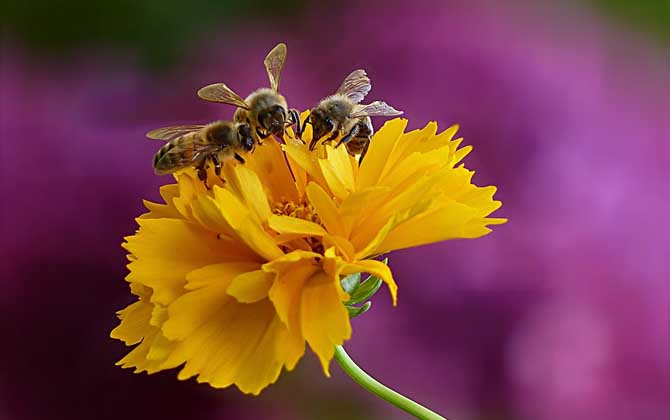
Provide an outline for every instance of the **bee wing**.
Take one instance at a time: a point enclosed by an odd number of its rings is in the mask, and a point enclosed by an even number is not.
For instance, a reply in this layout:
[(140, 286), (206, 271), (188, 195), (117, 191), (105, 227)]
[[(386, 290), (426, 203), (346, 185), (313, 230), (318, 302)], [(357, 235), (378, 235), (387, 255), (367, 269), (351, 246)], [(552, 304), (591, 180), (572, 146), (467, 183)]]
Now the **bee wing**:
[(352, 118), (363, 117), (368, 116), (372, 117), (377, 116), (395, 116), (403, 114), (403, 111), (396, 110), (391, 106), (382, 101), (375, 101), (371, 103), (364, 105), (358, 105), (350, 116)]
[(166, 152), (162, 154), (160, 160), (156, 163), (154, 167), (156, 174), (160, 175), (170, 173), (199, 163), (203, 157), (208, 155), (217, 151), (218, 145), (203, 142), (198, 136), (183, 136), (181, 139), (174, 143), (173, 147), (169, 148)]
[(220, 103), (224, 103), (247, 109), (248, 109), (248, 106), (244, 99), (223, 83), (214, 83), (216, 84), (211, 84), (200, 89), (197, 93), (200, 98), (207, 101)]
[(278, 91), (280, 80), (282, 70), (286, 61), (287, 49), (286, 45), (284, 43), (280, 43), (272, 49), (265, 58), (264, 62), (270, 83), (271, 88), (275, 91)]
[(349, 74), (344, 80), (336, 92), (336, 94), (341, 94), (346, 96), (355, 103), (361, 102), (371, 89), (371, 82), (364, 69), (358, 69)]
[(157, 140), (170, 141), (201, 129), (206, 125), (182, 125), (176, 126), (164, 127), (152, 130), (145, 135), (150, 139)]

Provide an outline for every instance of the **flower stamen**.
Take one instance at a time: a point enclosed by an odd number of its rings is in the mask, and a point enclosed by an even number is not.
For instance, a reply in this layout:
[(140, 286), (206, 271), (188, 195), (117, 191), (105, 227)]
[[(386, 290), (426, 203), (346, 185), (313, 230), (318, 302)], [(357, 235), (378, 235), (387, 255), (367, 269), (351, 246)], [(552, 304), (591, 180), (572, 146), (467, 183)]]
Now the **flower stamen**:
[[(323, 227), (321, 220), (313, 207), (309, 202), (305, 201), (296, 202), (283, 198), (279, 201), (274, 203), (272, 207), (272, 213), (279, 216), (288, 216), (312, 222)], [(308, 250), (323, 255), (325, 251), (325, 248), (321, 237), (309, 236), (280, 245), (280, 248), (285, 252), (289, 252), (298, 249)]]

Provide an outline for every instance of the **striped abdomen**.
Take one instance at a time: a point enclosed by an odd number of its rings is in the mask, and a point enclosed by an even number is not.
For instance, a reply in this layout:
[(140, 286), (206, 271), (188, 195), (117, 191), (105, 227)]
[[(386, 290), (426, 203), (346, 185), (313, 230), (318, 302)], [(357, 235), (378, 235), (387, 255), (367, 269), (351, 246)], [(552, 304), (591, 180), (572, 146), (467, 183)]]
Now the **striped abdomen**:
[(196, 156), (195, 145), (191, 136), (183, 136), (167, 143), (161, 147), (154, 157), (153, 166), (157, 174), (163, 174), (170, 173), (183, 168), (197, 164), (205, 156)]

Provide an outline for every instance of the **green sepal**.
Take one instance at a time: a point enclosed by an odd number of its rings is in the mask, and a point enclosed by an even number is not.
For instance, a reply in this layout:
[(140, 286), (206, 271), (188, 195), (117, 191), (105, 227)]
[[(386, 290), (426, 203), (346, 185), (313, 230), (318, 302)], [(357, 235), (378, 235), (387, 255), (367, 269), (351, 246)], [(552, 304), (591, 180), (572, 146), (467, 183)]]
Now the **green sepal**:
[(358, 286), (354, 292), (350, 294), (350, 298), (347, 304), (357, 304), (365, 301), (372, 297), (380, 288), (382, 284), (382, 280), (374, 276), (370, 276), (362, 283)]
[(363, 305), (359, 307), (351, 305), (345, 304), (345, 306), (348, 312), (350, 318), (353, 318), (359, 315), (363, 314), (369, 310), (372, 305), (372, 302), (368, 301), (363, 304)]
[(356, 274), (351, 274), (341, 279), (341, 283), (342, 287), (347, 294), (352, 295), (356, 291), (360, 284), (361, 277), (361, 273), (354, 273)]

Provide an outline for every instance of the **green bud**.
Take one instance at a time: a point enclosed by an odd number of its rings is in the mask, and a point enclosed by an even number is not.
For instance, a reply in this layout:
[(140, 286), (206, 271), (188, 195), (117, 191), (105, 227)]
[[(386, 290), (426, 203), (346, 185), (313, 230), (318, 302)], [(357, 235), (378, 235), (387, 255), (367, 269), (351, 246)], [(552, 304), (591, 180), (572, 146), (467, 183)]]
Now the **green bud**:
[(347, 304), (357, 304), (365, 301), (371, 298), (380, 288), (382, 284), (382, 280), (373, 276), (371, 276), (362, 283), (350, 294), (350, 298)]
[(345, 292), (346, 292), (350, 295), (355, 292), (355, 290), (360, 286), (361, 273), (356, 273), (347, 276), (341, 279), (341, 284)]
[(371, 308), (372, 302), (369, 301), (359, 307), (354, 306), (346, 304), (345, 305), (346, 308), (349, 314), (349, 318), (353, 318), (366, 312)]

